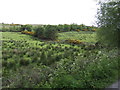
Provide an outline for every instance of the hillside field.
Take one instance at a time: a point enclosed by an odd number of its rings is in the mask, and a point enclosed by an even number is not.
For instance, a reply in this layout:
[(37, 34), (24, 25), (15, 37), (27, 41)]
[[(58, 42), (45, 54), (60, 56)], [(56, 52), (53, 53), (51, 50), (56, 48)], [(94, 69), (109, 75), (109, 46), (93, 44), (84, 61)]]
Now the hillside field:
[[(3, 76), (2, 83), (3, 88), (104, 88), (108, 86), (118, 79), (119, 75), (118, 74), (119, 65), (118, 67), (118, 61), (120, 58), (117, 54), (117, 48), (109, 49), (106, 46), (98, 47), (94, 45), (97, 41), (95, 32), (83, 31), (78, 32), (72, 31), (69, 32), (64, 32), (58, 33), (58, 40), (49, 41), (45, 40), (42, 40), (32, 36), (24, 34), (21, 34), (21, 32), (0, 32), (2, 35), (2, 72)], [(67, 43), (64, 41), (70, 39), (79, 40), (82, 42), (78, 44), (73, 44)]]

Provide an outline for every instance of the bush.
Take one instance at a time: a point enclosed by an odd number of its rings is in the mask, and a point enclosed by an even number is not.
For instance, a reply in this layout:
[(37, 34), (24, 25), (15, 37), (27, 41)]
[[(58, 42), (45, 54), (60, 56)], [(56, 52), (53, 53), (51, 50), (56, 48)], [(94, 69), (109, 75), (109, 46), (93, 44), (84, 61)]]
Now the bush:
[(14, 67), (16, 65), (15, 60), (14, 60), (11, 58), (7, 60), (8, 63), (7, 64), (8, 69), (10, 67)]
[(60, 24), (57, 26), (59, 32), (65, 31), (64, 30), (64, 26)]
[(22, 31), (27, 30), (28, 31), (32, 31), (32, 25), (21, 25), (20, 31), (21, 30)]
[(76, 24), (71, 24), (71, 32), (73, 30), (77, 30), (78, 29), (78, 25)]
[(59, 76), (55, 77), (52, 84), (54, 88), (78, 88), (79, 86), (79, 82), (71, 75), (66, 75), (68, 74), (64, 75), (65, 74), (59, 74)]
[(34, 28), (35, 34), (33, 35), (39, 38), (44, 38), (44, 31), (45, 31), (44, 27), (40, 26), (38, 26)]
[(47, 25), (45, 28), (44, 36), (45, 34), (45, 39), (56, 40), (57, 38), (57, 27), (52, 25)]
[(24, 65), (22, 66), (30, 64), (32, 60), (29, 58), (25, 58), (20, 60), (20, 65)]
[(71, 30), (71, 26), (67, 24), (64, 24), (64, 31), (70, 31)]

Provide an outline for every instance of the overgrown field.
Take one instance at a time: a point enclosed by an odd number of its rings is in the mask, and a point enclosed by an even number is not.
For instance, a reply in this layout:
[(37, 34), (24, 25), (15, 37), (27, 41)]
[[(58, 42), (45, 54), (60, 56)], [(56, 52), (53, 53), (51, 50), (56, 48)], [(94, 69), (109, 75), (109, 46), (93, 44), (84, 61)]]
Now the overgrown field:
[(74, 39), (80, 40), (88, 43), (84, 43), (86, 44), (80, 43), (79, 45), (67, 43), (66, 42), (54, 41), (44, 41), (36, 38), (29, 35), (21, 34), (20, 32), (0, 32), (1, 33), (2, 33), (2, 64), (3, 76), (2, 80), (3, 80), (2, 84), (3, 88), (104, 88), (111, 84), (118, 79), (118, 71), (119, 67), (118, 65), (118, 61), (120, 58), (117, 53), (117, 49), (108, 49), (107, 47), (103, 46), (102, 47), (89, 44), (91, 42), (96, 43), (97, 41), (95, 37), (95, 33), (94, 32), (90, 33), (80, 31), (82, 32), (65, 32), (59, 33), (58, 40)]
[(69, 40), (67, 39), (79, 40), (83, 42), (91, 42), (89, 43), (93, 42), (93, 43), (97, 42), (96, 37), (96, 32), (86, 31), (88, 32), (81, 31), (79, 32), (73, 31), (69, 32), (62, 32), (58, 34), (58, 39), (61, 40)]

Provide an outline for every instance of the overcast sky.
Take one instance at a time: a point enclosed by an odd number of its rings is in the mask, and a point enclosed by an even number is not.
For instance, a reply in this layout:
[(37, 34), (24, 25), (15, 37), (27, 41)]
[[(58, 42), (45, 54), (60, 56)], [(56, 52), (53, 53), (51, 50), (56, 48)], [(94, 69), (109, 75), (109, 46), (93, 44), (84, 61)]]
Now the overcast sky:
[(95, 20), (95, 16), (97, 12), (97, 4), (96, 0), (0, 0), (0, 23), (4, 22), (5, 23), (10, 23), (27, 24), (69, 24), (73, 23), (80, 24), (90, 25), (94, 25)]

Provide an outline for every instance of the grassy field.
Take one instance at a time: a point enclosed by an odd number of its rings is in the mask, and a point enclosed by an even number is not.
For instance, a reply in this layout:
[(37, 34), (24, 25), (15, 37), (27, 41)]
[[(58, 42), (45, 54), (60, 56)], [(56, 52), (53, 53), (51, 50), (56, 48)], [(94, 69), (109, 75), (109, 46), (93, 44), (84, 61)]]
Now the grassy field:
[[(28, 35), (22, 34), (19, 32), (0, 32), (0, 34), (2, 33), (2, 59), (3, 81), (3, 88), (104, 88), (108, 86), (118, 79), (118, 60), (120, 59), (117, 55), (117, 49), (109, 49), (109, 50), (105, 47), (101, 48), (97, 48), (87, 49), (88, 48), (92, 48), (88, 46), (83, 47), (78, 45), (65, 44), (52, 41), (51, 42), (43, 41)], [(96, 42), (95, 33), (85, 32), (65, 32), (63, 33), (59, 33), (59, 35), (58, 39), (63, 40), (70, 39), (68, 38), (73, 39), (81, 40), (85, 42)]]
[(96, 42), (97, 41), (96, 38), (96, 33), (94, 32), (86, 31), (88, 32), (81, 31), (79, 32), (73, 31), (69, 32), (63, 32), (58, 34), (58, 39), (60, 40), (64, 40), (71, 39), (80, 40), (84, 42)]

